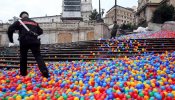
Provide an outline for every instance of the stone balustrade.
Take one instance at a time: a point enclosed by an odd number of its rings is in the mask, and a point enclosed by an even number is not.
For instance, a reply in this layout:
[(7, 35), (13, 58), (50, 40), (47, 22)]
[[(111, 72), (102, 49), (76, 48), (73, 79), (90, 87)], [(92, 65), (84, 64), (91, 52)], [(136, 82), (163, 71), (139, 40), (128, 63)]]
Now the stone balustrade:
[[(95, 24), (94, 22), (82, 22), (78, 23), (39, 23), (40, 27), (45, 30), (61, 30), (70, 29), (74, 30), (80, 28), (78, 29), (88, 28), (92, 28), (96, 25)], [(7, 31), (8, 28), (10, 24), (1, 24), (0, 27), (0, 31)]]
[(40, 27), (44, 29), (45, 30), (49, 30), (54, 29), (61, 30), (70, 29), (74, 30), (80, 28), (80, 29), (83, 28), (93, 28), (95, 24), (96, 23), (89, 23), (81, 22), (79, 23), (39, 23)]

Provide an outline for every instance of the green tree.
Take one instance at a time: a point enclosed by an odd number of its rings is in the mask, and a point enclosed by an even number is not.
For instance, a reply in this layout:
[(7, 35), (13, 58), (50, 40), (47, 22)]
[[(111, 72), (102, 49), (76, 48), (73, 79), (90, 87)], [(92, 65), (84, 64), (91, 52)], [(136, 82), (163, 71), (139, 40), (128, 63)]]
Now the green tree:
[(89, 17), (90, 20), (96, 20), (97, 18), (98, 13), (96, 9), (94, 9), (91, 13), (91, 15)]
[(123, 24), (119, 27), (123, 30), (131, 30), (136, 29), (136, 25), (133, 25), (130, 23), (126, 24)]
[(173, 21), (174, 19), (175, 8), (171, 5), (163, 4), (159, 6), (154, 12), (152, 18), (152, 22), (155, 23), (162, 24), (166, 21)]

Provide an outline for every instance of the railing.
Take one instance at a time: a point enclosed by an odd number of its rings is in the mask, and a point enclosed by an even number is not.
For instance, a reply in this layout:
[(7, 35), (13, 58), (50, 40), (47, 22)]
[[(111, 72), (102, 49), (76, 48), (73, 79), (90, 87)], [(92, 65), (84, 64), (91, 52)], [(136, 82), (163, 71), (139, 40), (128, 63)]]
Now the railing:
[(95, 24), (94, 22), (90, 23), (86, 22), (88, 23), (82, 22), (78, 23), (40, 23), (40, 27), (44, 29), (71, 29), (84, 28), (93, 28)]
[[(47, 29), (51, 30), (54, 29), (52, 30), (59, 29), (71, 29), (86, 28), (93, 28), (95, 24), (95, 22), (80, 22), (78, 23), (39, 23), (40, 27), (45, 30), (49, 30)], [(3, 24), (1, 25), (0, 23), (0, 31), (7, 31), (7, 30), (10, 25), (11, 24)]]
[(1, 24), (0, 25), (0, 31), (7, 31), (7, 30), (9, 26), (9, 24), (5, 24), (7, 23), (3, 24), (5, 23)]

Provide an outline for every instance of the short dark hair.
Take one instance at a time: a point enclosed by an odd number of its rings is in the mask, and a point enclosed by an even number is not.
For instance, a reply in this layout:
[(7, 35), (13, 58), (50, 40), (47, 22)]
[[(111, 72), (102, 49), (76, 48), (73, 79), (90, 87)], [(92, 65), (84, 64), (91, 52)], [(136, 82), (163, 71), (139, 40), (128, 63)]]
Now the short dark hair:
[(24, 14), (30, 15), (25, 11), (24, 11), (20, 13), (20, 17), (22, 17), (23, 13)]

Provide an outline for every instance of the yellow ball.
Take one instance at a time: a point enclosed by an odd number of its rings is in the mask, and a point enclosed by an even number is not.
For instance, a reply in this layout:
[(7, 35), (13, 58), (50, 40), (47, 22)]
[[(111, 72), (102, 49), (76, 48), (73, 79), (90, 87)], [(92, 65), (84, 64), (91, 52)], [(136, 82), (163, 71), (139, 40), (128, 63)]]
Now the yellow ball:
[(25, 97), (25, 100), (30, 100), (30, 98), (29, 97)]
[(18, 79), (21, 77), (18, 75), (15, 77)]
[(56, 100), (63, 100), (65, 99), (61, 96)]
[(100, 91), (96, 91), (95, 94), (100, 94)]
[(147, 88), (147, 89), (151, 87), (149, 86), (151, 85), (145, 84), (145, 88)]
[(16, 98), (16, 100), (22, 100), (22, 98), (19, 94)]
[(148, 96), (144, 96), (144, 100), (149, 100), (149, 97)]
[(131, 81), (134, 81), (134, 78), (131, 78)]
[(162, 87), (164, 84), (163, 82), (159, 82)]
[(78, 81), (75, 81), (75, 85), (78, 85)]
[(77, 97), (75, 97), (74, 100), (79, 100), (79, 98)]
[(151, 83), (151, 86), (153, 87), (157, 86), (153, 83)]
[(172, 91), (172, 93), (175, 97), (175, 91)]
[(172, 80), (170, 79), (167, 81), (170, 83), (172, 83)]
[(153, 90), (154, 92), (158, 92), (158, 91), (155, 87)]
[(101, 88), (99, 85), (97, 88), (98, 92)]
[(129, 87), (126, 87), (125, 90), (129, 90)]
[(120, 83), (121, 82), (116, 82), (116, 85), (119, 85)]
[(164, 92), (164, 93), (166, 97), (168, 93), (166, 92)]
[(130, 86), (130, 82), (127, 82), (127, 85)]
[(34, 99), (34, 95), (31, 95), (30, 98), (32, 100)]
[(138, 79), (141, 79), (141, 76), (138, 76)]
[(135, 83), (133, 82), (131, 82), (131, 86), (135, 86)]

